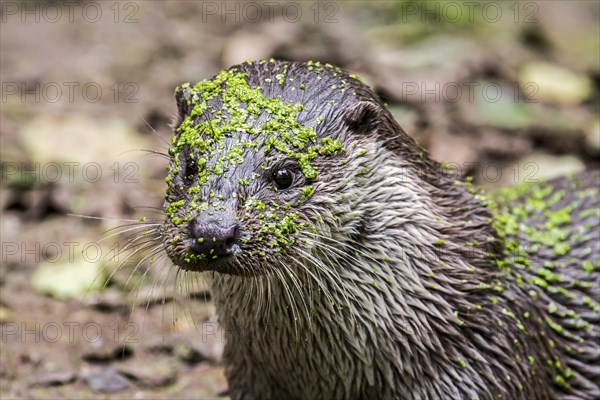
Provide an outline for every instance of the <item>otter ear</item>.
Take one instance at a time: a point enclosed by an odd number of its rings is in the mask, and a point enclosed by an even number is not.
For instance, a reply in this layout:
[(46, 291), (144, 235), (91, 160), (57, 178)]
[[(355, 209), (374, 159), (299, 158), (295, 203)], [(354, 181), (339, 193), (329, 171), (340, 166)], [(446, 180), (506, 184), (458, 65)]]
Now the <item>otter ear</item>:
[(344, 116), (344, 120), (349, 129), (356, 133), (364, 133), (371, 132), (377, 129), (381, 120), (381, 109), (377, 104), (369, 101), (361, 101), (348, 108)]
[(173, 126), (176, 130), (179, 127), (191, 110), (192, 106), (192, 102), (189, 82), (177, 87), (175, 91), (175, 96), (178, 112), (174, 121)]

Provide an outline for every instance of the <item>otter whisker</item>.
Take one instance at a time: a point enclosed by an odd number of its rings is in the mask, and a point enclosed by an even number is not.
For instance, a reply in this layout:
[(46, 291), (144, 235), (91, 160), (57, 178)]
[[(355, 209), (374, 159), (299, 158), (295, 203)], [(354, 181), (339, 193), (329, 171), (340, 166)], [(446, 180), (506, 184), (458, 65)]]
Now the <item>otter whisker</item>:
[(152, 131), (154, 135), (160, 139), (167, 147), (167, 149), (170, 145), (170, 143), (160, 136), (153, 126), (152, 127), (148, 121), (142, 116), (140, 114), (140, 117), (144, 122), (148, 128)]
[[(155, 234), (158, 239), (160, 235), (160, 224), (140, 223), (135, 223), (124, 226), (120, 226), (112, 229), (104, 233), (105, 234), (116, 229), (121, 229), (121, 230), (114, 232), (108, 237), (101, 240), (105, 240), (116, 235), (121, 235), (126, 233), (133, 232), (124, 238), (129, 239), (135, 236), (141, 235), (144, 236), (152, 234)], [(147, 231), (135, 232), (136, 231), (143, 230), (144, 229)]]
[[(164, 315), (165, 309), (164, 305), (165, 305), (167, 301), (167, 297), (166, 292), (168, 284), (168, 280), (173, 270), (172, 265), (168, 265), (166, 260), (163, 260), (167, 253), (163, 252), (156, 258), (155, 257), (155, 262), (157, 265), (161, 265), (159, 269), (159, 275), (164, 273), (162, 272), (166, 267), (167, 271), (166, 275), (160, 284), (163, 288), (162, 299), (161, 303), (164, 307), (161, 307), (161, 322), (164, 323)], [(173, 302), (175, 296), (173, 294)], [(162, 264), (157, 264), (160, 262)]]
[[(331, 304), (334, 302), (334, 298), (328, 288), (324, 284), (319, 277), (316, 276), (306, 265), (295, 258), (290, 259), (295, 263), (313, 279), (314, 281), (323, 292), (326, 297), (327, 301)], [(321, 269), (320, 267), (317, 267), (317, 271)]]
[[(252, 313), (251, 309), (252, 301), (258, 301), (258, 305), (254, 309), (254, 321), (259, 321), (261, 317), (264, 318), (268, 318), (268, 311), (267, 309), (270, 305), (264, 294), (270, 289), (270, 280), (273, 274), (269, 269), (265, 274), (260, 274), (252, 268), (247, 266), (246, 260), (243, 260), (243, 264), (246, 269), (250, 271), (252, 284), (256, 287), (255, 291), (250, 291), (255, 295), (246, 302), (246, 307), (250, 308), (249, 313)], [(267, 290), (265, 290), (265, 286), (267, 286)]]
[[(297, 339), (299, 337), (298, 326), (298, 311), (295, 299), (287, 283), (285, 278), (282, 274), (281, 270), (278, 268), (274, 268), (273, 270), (276, 276), (280, 283), (282, 283), (284, 290), (284, 292), (288, 299), (288, 303), (291, 308), (294, 327), (294, 331)], [(283, 304), (282, 306), (285, 310), (286, 307)]]
[(264, 278), (254, 273), (252, 280), (255, 282), (257, 290), (258, 306), (257, 306), (254, 314), (255, 321), (257, 321), (261, 312), (265, 307), (265, 289)]
[(299, 248), (297, 249), (304, 258), (317, 268), (317, 271), (324, 273), (328, 278), (327, 282), (332, 283), (336, 289), (346, 297), (346, 301), (348, 299), (345, 295), (345, 291), (337, 283), (335, 277), (325, 263), (321, 260), (317, 258), (313, 255)]
[[(125, 226), (130, 226), (142, 224), (142, 225), (146, 225), (146, 224), (137, 220), (128, 219), (122, 218), (109, 218), (70, 213), (66, 215), (80, 218), (104, 221), (121, 221), (128, 222), (128, 224), (123, 225), (115, 227), (104, 232), (103, 235), (113, 230), (118, 229)], [(122, 265), (120, 263), (104, 282), (102, 289), (103, 291), (105, 289), (108, 283), (114, 274)], [(90, 285), (90, 287), (100, 278), (107, 268), (105, 264), (95, 277)], [(101, 239), (95, 243), (99, 245), (106, 240), (112, 237), (130, 230), (126, 230), (124, 231), (115, 233)], [(114, 253), (116, 254), (111, 257), (111, 261), (115, 259), (122, 253), (124, 249), (122, 249)], [(158, 236), (154, 239), (159, 240), (161, 239)], [(158, 227), (160, 224), (151, 224)]]
[[(163, 243), (155, 244), (149, 241), (146, 245), (137, 249), (126, 257), (126, 259), (116, 268), (115, 272), (127, 261), (132, 257), (138, 254), (146, 251), (152, 249), (148, 254), (138, 261), (125, 282), (123, 290), (127, 288), (131, 279), (137, 271), (141, 266), (144, 261), (163, 250)], [(143, 273), (142, 277), (152, 268), (152, 263), (149, 268)], [(131, 293), (135, 287), (129, 292)]]
[(141, 236), (134, 239), (122, 249), (116, 252), (115, 256), (112, 259), (116, 261), (118, 257), (127, 252), (130, 252), (125, 258), (122, 263), (120, 263), (117, 269), (126, 263), (131, 258), (143, 252), (154, 245), (161, 245), (163, 244), (155, 239), (157, 238), (149, 238)]
[[(156, 285), (161, 276), (163, 271), (166, 265), (162, 265), (164, 266), (159, 267), (158, 271), (156, 271), (155, 277), (152, 283), (149, 293), (147, 293), (148, 300), (146, 304), (146, 310), (148, 310), (150, 305), (150, 301), (153, 296)], [(165, 282), (166, 277), (164, 278), (163, 279), (162, 284), (166, 283)], [(155, 262), (149, 262), (149, 264), (153, 264)], [(165, 296), (163, 296), (163, 303), (165, 299)], [(157, 251), (154, 251), (154, 254), (157, 254)], [(153, 256), (151, 256), (146, 259), (149, 259)], [(156, 298), (154, 301), (156, 302)]]
[[(323, 250), (328, 250), (336, 253), (344, 260), (350, 262), (361, 263), (361, 260), (354, 256), (348, 252), (345, 252), (335, 247), (331, 246), (319, 241), (315, 241), (311, 240), (310, 242), (314, 245), (315, 248)], [(322, 256), (326, 258), (330, 265), (337, 265), (341, 272), (344, 266), (340, 265), (338, 259), (332, 259), (328, 251), (321, 251)], [(344, 246), (349, 250), (354, 250), (349, 244)], [(352, 296), (355, 301), (357, 299), (353, 296)], [(340, 244), (345, 245), (341, 241)]]
[(242, 307), (245, 313), (252, 313), (251, 303), (258, 302), (257, 307), (254, 307), (254, 313), (253, 321), (256, 323), (258, 320), (261, 307), (261, 302), (259, 290), (259, 285), (256, 273), (252, 271), (249, 279), (250, 283), (249, 295), (247, 296), (247, 300)]
[(180, 296), (181, 294), (181, 280), (185, 278), (187, 271), (178, 268), (175, 276), (174, 283), (174, 300), (175, 306), (173, 307), (172, 326), (174, 327), (177, 325), (178, 321), (177, 308), (179, 304), (181, 304)]
[(125, 245), (118, 251), (117, 256), (128, 250), (134, 248), (135, 245), (139, 245), (139, 242), (145, 240), (148, 242), (154, 240), (158, 242), (163, 242), (159, 239), (161, 239), (160, 232), (157, 230), (151, 230), (143, 232), (135, 232), (125, 237)]
[[(201, 333), (201, 329), (198, 325), (198, 321), (193, 316), (195, 315), (194, 311), (194, 307), (199, 306), (196, 295), (201, 293), (204, 297), (204, 301), (203, 303), (206, 307), (207, 295), (207, 291), (200, 291), (200, 284), (198, 278), (200, 274), (196, 273), (193, 273), (188, 276), (186, 280), (187, 300), (187, 308), (186, 306), (188, 316), (185, 318), (189, 317), (193, 325), (197, 331)], [(195, 287), (199, 288), (196, 291)]]
[[(144, 272), (137, 283), (133, 287), (129, 293), (130, 297), (134, 289), (136, 291), (130, 313), (129, 320), (130, 320), (135, 310), (138, 299), (140, 289), (141, 289), (143, 282), (146, 277), (153, 268), (154, 264), (150, 264), (148, 268)], [(144, 262), (154, 255), (159, 253), (162, 249), (162, 243), (153, 247), (151, 246), (147, 247), (153, 249), (144, 257), (137, 263), (134, 269), (129, 276), (124, 286), (124, 290), (126, 289), (130, 280), (133, 275)]]
[(257, 281), (261, 288), (263, 295), (261, 300), (262, 304), (258, 309), (256, 314), (261, 313), (262, 317), (268, 319), (270, 313), (270, 309), (271, 305), (269, 300), (271, 297), (271, 283), (272, 275), (257, 275)]
[(271, 285), (271, 281), (272, 277), (273, 276), (269, 275), (264, 278), (266, 280), (267, 284), (267, 307), (265, 307), (265, 318), (266, 324), (264, 325), (268, 325), (270, 321), (270, 314), (272, 306), (273, 297), (273, 291)]
[(309, 330), (312, 330), (312, 323), (309, 309), (305, 300), (305, 296), (298, 280), (298, 277), (292, 269), (280, 260), (278, 260), (280, 265), (282, 266), (284, 270), (290, 277), (297, 291), (304, 308), (305, 312), (306, 320), (308, 322), (308, 326)]
[[(199, 277), (203, 276), (200, 274), (193, 274), (193, 279), (195, 283), (197, 288), (194, 292), (195, 293), (199, 293), (203, 296), (201, 304), (205, 307), (205, 312), (208, 308), (207, 306), (209, 298), (209, 290), (208, 290), (206, 281), (204, 279), (200, 283)], [(194, 297), (195, 299), (195, 295), (194, 293)]]
[[(311, 264), (317, 266), (317, 270), (326, 276), (325, 282), (331, 283), (336, 292), (340, 293), (343, 297), (344, 303), (342, 303), (343, 307), (347, 309), (352, 309), (352, 304), (348, 296), (348, 290), (339, 284), (338, 285), (336, 277), (320, 259), (316, 258), (312, 255), (301, 250), (300, 251), (303, 257), (307, 257), (311, 259)], [(334, 308), (336, 307), (341, 310), (340, 306), (340, 302), (335, 300), (329, 290), (330, 296), (330, 307)], [(353, 299), (355, 304), (361, 304), (361, 303), (352, 292), (349, 296)], [(355, 317), (354, 313), (350, 313), (354, 326), (356, 323)]]
[(156, 151), (156, 150), (145, 149), (139, 148), (133, 148), (135, 149), (130, 149), (117, 154), (118, 157), (120, 157), (127, 154), (135, 152), (142, 152), (147, 153), (143, 155), (145, 156), (152, 155), (156, 155), (168, 160), (172, 159), (171, 158), (168, 154)]
[[(185, 287), (185, 298), (186, 304), (184, 308), (184, 315), (187, 321), (191, 323), (196, 331), (201, 332), (201, 328), (198, 324), (197, 318), (194, 318), (194, 307), (200, 306), (196, 300), (196, 295), (197, 293), (194, 289), (195, 283), (199, 288), (198, 275), (196, 272), (187, 271), (184, 281)], [(206, 292), (203, 293), (206, 299)]]
[(97, 243), (100, 243), (113, 237), (119, 235), (133, 231), (142, 229), (146, 229), (150, 226), (154, 226), (155, 228), (146, 232), (140, 234), (145, 235), (158, 232), (157, 228), (160, 227), (160, 224), (146, 224), (142, 225), (136, 224), (129, 224), (127, 225), (123, 225), (109, 230), (104, 233), (105, 234), (112, 230), (126, 227), (130, 227), (129, 228), (119, 231), (113, 233), (100, 239)]
[[(381, 261), (374, 258), (366, 252), (356, 248), (351, 245), (332, 238), (333, 237), (328, 237), (311, 232), (307, 232), (307, 234), (316, 237), (325, 241), (330, 241), (338, 244), (343, 247), (358, 253), (376, 264), (384, 269), (384, 264), (381, 263)], [(347, 256), (351, 257), (355, 262), (360, 260), (351, 254), (345, 253)], [(334, 251), (342, 252), (338, 249), (333, 246), (328, 247)], [(357, 242), (352, 244), (356, 246), (361, 246)], [(324, 245), (328, 245), (322, 241), (320, 243)]]
[[(161, 276), (165, 275), (163, 270), (167, 269), (167, 274), (163, 279), (161, 283), (166, 290), (166, 286), (164, 284), (171, 272), (171, 270), (168, 266), (166, 262), (162, 262), (167, 253), (161, 252), (162, 248), (152, 252), (155, 255), (151, 255), (151, 257), (155, 257), (151, 263), (149, 261), (150, 267), (157, 264), (158, 271), (155, 272), (155, 277), (149, 292), (146, 292), (146, 310), (147, 312), (150, 306), (150, 302), (153, 298), (155, 305), (157, 301), (157, 298), (153, 296), (156, 285)], [(163, 292), (161, 303), (162, 305), (166, 304), (166, 291)], [(161, 321), (164, 321), (164, 306), (161, 313)], [(137, 293), (135, 302), (137, 302)], [(156, 257), (157, 253), (159, 255)], [(141, 289), (141, 282), (140, 287)], [(139, 287), (138, 292), (139, 294)]]
[(176, 275), (174, 292), (175, 296), (175, 302), (178, 307), (174, 307), (173, 314), (174, 312), (174, 324), (179, 321), (179, 316), (178, 309), (182, 310), (185, 320), (188, 319), (186, 306), (190, 303), (186, 302), (187, 298), (186, 288), (191, 272), (180, 269), (178, 269), (178, 273)]
[[(104, 290), (107, 286), (116, 272), (127, 262), (130, 257), (128, 256), (113, 270), (105, 280), (101, 290)], [(92, 282), (90, 288), (106, 271), (108, 267), (105, 263)], [(117, 252), (113, 256), (109, 258), (109, 261), (115, 261), (123, 252), (123, 248)], [(155, 242), (160, 245), (161, 242)], [(160, 238), (156, 238), (157, 241)]]
[(171, 159), (171, 158), (168, 154), (157, 151), (143, 149), (139, 149), (139, 151), (143, 151), (147, 153), (143, 157), (149, 156), (150, 155), (154, 155), (159, 156), (159, 157), (170, 161)]
[[(370, 255), (365, 252), (358, 250), (350, 245), (330, 238), (323, 237), (323, 239), (327, 239), (332, 241), (351, 251), (358, 253), (360, 255), (362, 255), (366, 258), (371, 262), (377, 266), (383, 271), (389, 270), (389, 266), (376, 259)], [(354, 256), (349, 252), (345, 252), (333, 246), (330, 246), (323, 242), (315, 241), (314, 243), (317, 247), (322, 246), (326, 247), (330, 250), (340, 255), (344, 260), (349, 260), (351, 262), (359, 263), (363, 262), (358, 257)], [(326, 252), (324, 252), (323, 255), (330, 260), (330, 259)], [(371, 266), (371, 271), (374, 272), (375, 271)]]
[[(146, 212), (157, 214), (164, 217), (166, 215), (164, 211), (161, 207), (149, 206), (133, 206), (132, 208), (135, 210), (149, 210)], [(164, 221), (160, 220), (156, 219), (157, 220), (149, 220), (152, 221), (160, 222), (162, 223)], [(145, 222), (148, 221), (147, 218), (146, 220), (141, 222)]]
[(130, 219), (122, 218), (112, 218), (93, 216), (80, 214), (68, 213), (65, 215), (72, 217), (76, 217), (86, 219), (96, 220), (103, 221), (114, 221), (133, 222), (137, 222), (139, 221)]
[(142, 220), (138, 220), (124, 221), (128, 223), (122, 225), (118, 225), (112, 228), (110, 228), (101, 233), (104, 235), (115, 230), (119, 229), (123, 227), (138, 226), (144, 226), (148, 225), (155, 226), (160, 226), (162, 223), (162, 221), (156, 219), (148, 220), (150, 219), (146, 219)]
[(187, 322), (192, 324), (197, 331), (199, 330), (198, 326), (196, 325), (196, 321), (192, 314), (192, 287), (191, 285), (192, 281), (191, 276), (187, 275), (184, 281), (185, 287), (185, 307), (183, 308), (184, 312), (184, 316)]

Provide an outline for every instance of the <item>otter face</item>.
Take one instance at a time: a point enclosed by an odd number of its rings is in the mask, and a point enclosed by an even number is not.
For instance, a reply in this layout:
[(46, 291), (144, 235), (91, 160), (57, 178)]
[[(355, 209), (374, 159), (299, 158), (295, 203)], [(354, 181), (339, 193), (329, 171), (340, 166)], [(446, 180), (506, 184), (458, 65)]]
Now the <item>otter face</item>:
[[(331, 214), (336, 201), (340, 210), (344, 209), (344, 189), (349, 183), (346, 164), (348, 156), (362, 151), (349, 131), (346, 115), (334, 113), (358, 82), (344, 74), (339, 69), (318, 64), (300, 64), (269, 61), (244, 65), (221, 72), (211, 80), (202, 81), (193, 86), (185, 84), (175, 91), (180, 115), (169, 151), (171, 161), (168, 170), (165, 209), (166, 217), (161, 230), (166, 252), (174, 263), (183, 269), (200, 271), (209, 270), (237, 275), (259, 275), (277, 267), (283, 256), (297, 257), (300, 248), (307, 248), (306, 233), (318, 234), (322, 232), (320, 215)], [(327, 91), (322, 90), (324, 83), (318, 75), (330, 81)], [(311, 79), (303, 79), (309, 74), (316, 75)]]

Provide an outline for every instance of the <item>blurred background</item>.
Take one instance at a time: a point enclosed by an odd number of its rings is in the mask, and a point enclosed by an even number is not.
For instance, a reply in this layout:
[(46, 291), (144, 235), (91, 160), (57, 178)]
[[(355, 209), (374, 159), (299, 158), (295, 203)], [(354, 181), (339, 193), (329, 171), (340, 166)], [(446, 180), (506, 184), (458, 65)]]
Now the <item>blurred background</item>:
[(210, 78), (222, 68), (250, 59), (318, 60), (346, 68), (372, 86), (387, 103), (400, 124), (439, 161), (452, 165), (457, 176), (471, 175), (487, 189), (599, 167), (600, 3), (596, 1), (542, 2), (447, 1), (315, 2), (82, 1), (2, 1), (0, 12), (1, 145), (0, 382), (0, 398), (220, 398), (227, 387), (219, 361), (223, 343), (205, 285), (200, 281), (181, 289), (173, 286), (174, 271), (166, 261), (136, 267), (144, 252), (114, 255), (127, 244), (128, 224), (140, 218), (158, 218), (152, 207), (162, 206), (166, 160), (150, 151), (165, 152), (171, 133), (169, 124), (175, 112), (174, 89), (178, 84)]

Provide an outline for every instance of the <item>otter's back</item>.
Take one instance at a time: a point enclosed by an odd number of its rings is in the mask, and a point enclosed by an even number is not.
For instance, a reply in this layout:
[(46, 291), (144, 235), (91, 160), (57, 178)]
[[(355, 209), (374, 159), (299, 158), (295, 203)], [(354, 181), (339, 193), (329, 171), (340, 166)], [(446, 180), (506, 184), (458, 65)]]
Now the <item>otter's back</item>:
[(545, 359), (555, 365), (555, 383), (567, 393), (576, 393), (600, 397), (600, 203), (600, 171), (596, 170), (535, 184), (523, 184), (494, 193), (494, 224), (505, 245), (505, 258), (498, 263), (515, 281), (529, 303), (521, 306), (537, 309), (536, 317), (544, 328), (534, 333), (549, 346)]

